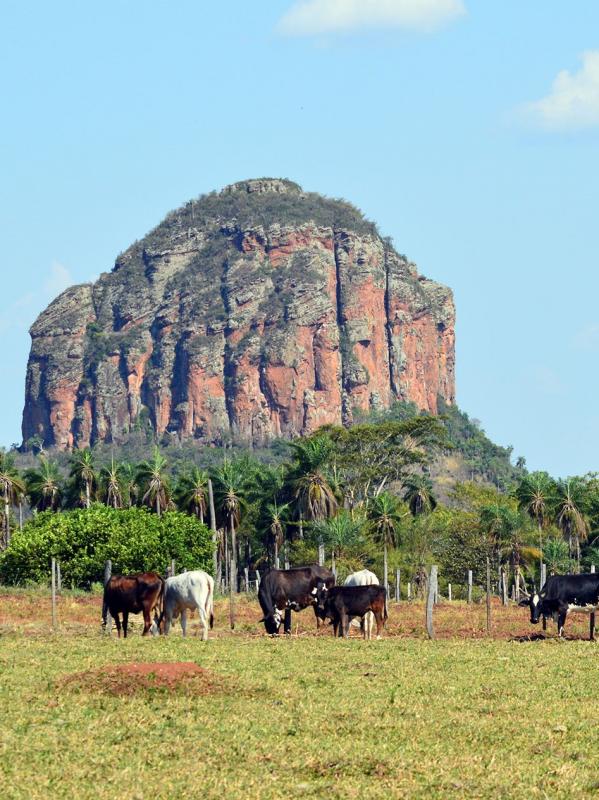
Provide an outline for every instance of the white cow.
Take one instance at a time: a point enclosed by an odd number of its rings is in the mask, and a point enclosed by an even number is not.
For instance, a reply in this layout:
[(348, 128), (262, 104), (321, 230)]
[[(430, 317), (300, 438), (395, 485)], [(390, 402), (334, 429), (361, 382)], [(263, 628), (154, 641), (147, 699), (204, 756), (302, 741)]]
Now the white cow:
[(181, 624), (183, 635), (186, 636), (187, 610), (198, 610), (202, 632), (202, 640), (206, 641), (208, 637), (208, 623), (213, 628), (213, 611), (214, 581), (212, 577), (202, 570), (196, 570), (169, 577), (165, 582), (163, 610), (159, 621), (164, 621), (164, 634), (168, 635), (172, 620), (181, 614)]
[[(367, 569), (364, 569), (348, 575), (344, 583), (347, 586), (357, 586), (380, 585), (379, 580), (375, 574)], [(349, 623), (356, 627), (361, 627), (363, 632), (364, 638), (370, 640), (374, 629), (375, 618), (373, 614), (370, 610), (364, 617), (363, 622), (359, 621), (355, 618)]]

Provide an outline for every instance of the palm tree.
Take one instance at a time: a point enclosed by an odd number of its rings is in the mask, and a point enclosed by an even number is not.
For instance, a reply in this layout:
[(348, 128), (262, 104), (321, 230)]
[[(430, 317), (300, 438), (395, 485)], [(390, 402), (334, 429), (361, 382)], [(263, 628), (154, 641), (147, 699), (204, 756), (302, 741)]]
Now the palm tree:
[(333, 567), (336, 559), (342, 557), (347, 554), (349, 550), (365, 543), (365, 534), (366, 520), (359, 515), (352, 515), (347, 509), (340, 509), (335, 516), (314, 521), (311, 528), (320, 542), (331, 548)]
[(110, 466), (104, 466), (101, 471), (100, 476), (100, 484), (105, 504), (116, 509), (123, 507), (123, 493), (121, 477), (121, 470), (119, 466), (115, 464), (113, 457)]
[(87, 448), (74, 454), (70, 461), (70, 471), (69, 476), (73, 481), (75, 487), (84, 491), (84, 501), (85, 507), (90, 509), (92, 492), (97, 480), (92, 450)]
[(334, 447), (333, 443), (326, 437), (321, 435), (306, 439), (301, 439), (290, 444), (295, 458), (295, 464), (290, 468), (289, 478), (298, 506), (300, 521), (304, 519), (315, 521), (333, 516), (338, 509), (338, 500), (332, 487), (326, 468)]
[(10, 543), (11, 534), (10, 529), (10, 506), (20, 502), (25, 493), (25, 485), (17, 470), (14, 468), (12, 460), (4, 454), (0, 452), (0, 489), (4, 502), (4, 529), (3, 546), (7, 548)]
[(548, 521), (551, 507), (556, 500), (556, 490), (555, 483), (547, 472), (537, 471), (526, 475), (521, 479), (515, 491), (515, 495), (519, 508), (530, 516), (537, 523), (539, 546), (539, 552), (543, 553), (543, 529)]
[(437, 504), (436, 498), (433, 493), (433, 486), (431, 480), (425, 475), (412, 474), (406, 477), (403, 483), (405, 491), (403, 499), (408, 505), (413, 516), (417, 516), (424, 513), (429, 513), (433, 511)]
[(383, 546), (384, 562), (383, 566), (384, 572), (384, 584), (387, 588), (388, 564), (388, 546), (396, 547), (398, 538), (397, 533), (402, 515), (400, 499), (388, 492), (382, 492), (369, 504), (368, 514), (373, 530), (375, 539), (379, 541)]
[(123, 495), (123, 499), (127, 504), (129, 508), (136, 504), (139, 496), (138, 470), (135, 466), (128, 462), (124, 462), (119, 465), (120, 478)]
[(194, 515), (203, 523), (207, 509), (208, 481), (208, 473), (194, 466), (190, 473), (182, 476), (178, 482), (174, 494), (176, 503), (179, 508)]
[(136, 475), (136, 483), (141, 487), (142, 497), (142, 503), (155, 510), (156, 514), (160, 517), (170, 504), (170, 486), (166, 471), (169, 462), (159, 451), (158, 447), (155, 447), (152, 459), (141, 463), (138, 467)]
[(569, 552), (572, 557), (573, 543), (578, 572), (580, 572), (580, 542), (588, 539), (589, 529), (589, 524), (585, 514), (586, 495), (585, 485), (580, 478), (569, 478), (557, 482), (557, 501), (555, 509), (555, 522), (568, 542)]
[(237, 528), (240, 522), (242, 512), (245, 508), (246, 478), (242, 464), (238, 461), (225, 460), (222, 465), (213, 471), (212, 478), (214, 486), (215, 498), (218, 510), (225, 520), (229, 530), (231, 545), (231, 585), (234, 585), (236, 592), (237, 572)]
[(54, 510), (58, 508), (63, 491), (61, 474), (57, 465), (45, 457), (40, 457), (38, 468), (25, 470), (25, 479), (27, 490), (32, 507), (39, 511)]
[(279, 506), (275, 500), (273, 504), (267, 504), (265, 509), (268, 521), (269, 538), (274, 552), (274, 561), (276, 567), (278, 563), (279, 552), (284, 540), (286, 521), (286, 514), (289, 508), (289, 503)]

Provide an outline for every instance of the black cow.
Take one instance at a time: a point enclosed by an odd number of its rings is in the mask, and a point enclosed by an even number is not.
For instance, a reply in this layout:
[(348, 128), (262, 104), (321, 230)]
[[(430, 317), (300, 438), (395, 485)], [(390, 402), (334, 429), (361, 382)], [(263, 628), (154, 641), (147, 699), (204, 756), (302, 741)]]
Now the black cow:
[(590, 573), (575, 575), (556, 575), (549, 578), (539, 593), (534, 593), (520, 601), (520, 606), (530, 606), (531, 624), (537, 624), (541, 617), (547, 617), (552, 616), (557, 619), (558, 635), (562, 637), (567, 614), (571, 611), (582, 611), (590, 614), (590, 639), (594, 641), (595, 612), (599, 607), (599, 574)]
[(267, 572), (261, 580), (258, 594), (258, 598), (264, 617), (259, 621), (264, 622), (266, 632), (274, 636), (279, 633), (282, 618), (281, 614), (284, 610), (284, 633), (291, 634), (291, 611), (300, 611), (310, 605), (314, 606), (318, 626), (324, 617), (319, 611), (316, 604), (316, 597), (319, 586), (333, 587), (335, 583), (335, 578), (332, 572), (326, 568), (318, 565), (305, 566), (284, 570), (273, 569)]
[[(106, 584), (104, 589), (102, 615), (104, 628), (107, 621), (107, 611), (116, 622), (119, 639), (121, 634), (121, 625), (119, 614), (123, 615), (123, 627), (124, 637), (127, 637), (129, 613), (143, 613), (144, 623), (143, 636), (147, 635), (153, 627), (151, 617), (152, 611), (161, 606), (164, 590), (164, 581), (161, 576), (153, 572), (149, 572), (128, 576), (116, 575), (111, 577)], [(155, 611), (155, 623), (158, 618)]]
[(318, 593), (318, 607), (325, 616), (332, 620), (335, 636), (349, 637), (349, 625), (351, 618), (356, 617), (363, 619), (367, 612), (371, 611), (374, 615), (377, 625), (377, 638), (379, 638), (388, 616), (387, 609), (387, 592), (383, 586), (373, 585), (365, 586), (336, 586), (329, 589), (324, 586), (319, 586)]

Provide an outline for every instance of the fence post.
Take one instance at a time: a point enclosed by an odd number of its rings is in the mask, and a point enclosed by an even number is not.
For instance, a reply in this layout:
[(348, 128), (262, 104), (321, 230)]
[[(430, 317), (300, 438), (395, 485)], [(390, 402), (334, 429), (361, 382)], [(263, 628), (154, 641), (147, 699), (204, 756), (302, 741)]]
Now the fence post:
[(324, 566), (325, 562), (325, 549), (324, 544), (319, 544), (318, 549), (318, 560), (319, 566)]
[(255, 571), (256, 577), (256, 592), (258, 592), (260, 585), (260, 574), (259, 570), (257, 570)]
[(437, 565), (432, 565), (430, 571), (427, 590), (426, 607), (426, 627), (429, 638), (434, 640), (435, 634), (433, 624), (433, 613), (434, 599), (437, 592)]
[(546, 565), (545, 563), (541, 563), (541, 564), (540, 587), (538, 588), (542, 589), (546, 582)]
[(411, 601), (411, 582), (408, 582), (407, 585), (407, 600), (410, 601)]
[(594, 574), (596, 570), (595, 565), (596, 564), (592, 564), (590, 568), (590, 572)]
[(248, 567), (244, 567), (244, 573), (245, 591), (249, 593), (249, 569)]
[(508, 606), (508, 595), (505, 570), (502, 569), (502, 601), (504, 606)]
[(384, 550), (384, 560), (383, 567), (384, 575), (383, 584), (388, 598), (389, 593), (388, 578), (388, 559), (387, 548), (385, 545)]
[[(104, 568), (104, 586), (105, 588), (112, 575), (112, 562), (109, 558), (105, 563)], [(111, 636), (112, 628), (112, 618), (109, 610), (106, 607), (106, 620), (104, 632)]]
[(57, 628), (56, 592), (56, 559), (52, 557), (51, 564), (51, 583), (52, 605), (52, 627), (55, 632)]
[(285, 541), (285, 570), (289, 570), (290, 568), (289, 555), (288, 543), (289, 542)]
[(237, 576), (233, 574), (233, 570), (234, 562), (232, 554), (230, 554), (229, 559), (229, 601), (230, 623), (231, 630), (234, 630), (235, 626), (235, 616), (234, 593), (238, 587), (233, 584), (237, 584)]
[(401, 585), (400, 581), (401, 577), (400, 569), (396, 569), (395, 595), (396, 602), (400, 602), (401, 598)]
[(57, 593), (61, 595), (62, 586), (61, 571), (60, 562), (56, 561), (56, 571)]
[(171, 559), (170, 572), (171, 577), (174, 577), (176, 574), (176, 564), (175, 559)]
[(472, 595), (473, 575), (472, 570), (468, 570), (467, 577), (467, 583), (468, 587), (467, 592), (467, 600), (468, 604), (472, 604)]
[(448, 602), (452, 602), (452, 584), (450, 583), (448, 583)]
[(491, 575), (490, 560), (487, 556), (486, 563), (486, 622), (487, 634), (490, 634), (491, 628)]

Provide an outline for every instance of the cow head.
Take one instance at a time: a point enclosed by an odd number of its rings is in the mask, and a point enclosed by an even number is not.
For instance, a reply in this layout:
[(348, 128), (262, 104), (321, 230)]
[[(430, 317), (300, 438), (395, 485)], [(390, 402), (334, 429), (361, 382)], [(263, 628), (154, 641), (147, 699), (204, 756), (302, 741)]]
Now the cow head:
[(315, 599), (314, 602), (316, 606), (317, 612), (319, 612), (319, 616), (324, 617), (328, 595), (328, 588), (325, 581), (318, 579), (316, 587), (311, 591)]
[(259, 621), (264, 623), (266, 631), (269, 635), (278, 635), (282, 619), (281, 613), (278, 608), (275, 607), (273, 613), (267, 614)]
[(530, 609), (530, 622), (537, 625), (543, 613), (544, 597), (544, 592), (538, 593), (535, 590), (531, 595), (527, 595), (519, 602), (519, 606), (524, 607), (528, 606)]

